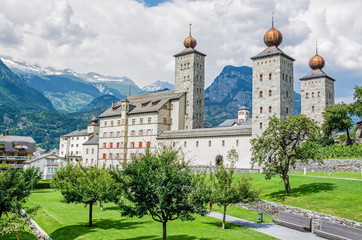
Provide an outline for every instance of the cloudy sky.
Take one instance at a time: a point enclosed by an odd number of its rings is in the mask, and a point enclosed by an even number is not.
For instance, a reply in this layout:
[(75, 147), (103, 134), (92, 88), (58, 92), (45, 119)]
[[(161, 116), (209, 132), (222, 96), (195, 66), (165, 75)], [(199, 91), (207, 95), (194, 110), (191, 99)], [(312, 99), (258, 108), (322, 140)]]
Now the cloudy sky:
[(173, 54), (180, 52), (183, 48), (183, 40), (188, 34), (188, 24), (192, 22), (192, 32), (198, 43), (196, 49), (206, 54), (206, 88), (226, 65), (243, 66), (252, 66), (250, 58), (264, 49), (263, 35), (271, 26), (271, 15), (274, 10), (275, 27), (283, 33), (283, 41), (280, 47), (284, 52), (296, 59), (294, 73), (296, 92), (300, 91), (299, 79), (310, 71), (308, 64), (309, 60), (315, 53), (315, 43), (318, 39), (319, 54), (326, 60), (325, 72), (337, 80), (335, 84), (337, 101), (351, 102), (354, 85), (362, 85), (362, 13), (362, 1), (358, 0), (279, 0), (173, 0), (167, 1), (163, 0), (146, 1), (138, 0), (84, 0), (80, 1), (70, 0), (1, 0), (0, 15), (0, 54), (25, 61), (29, 64), (37, 64), (44, 67), (49, 66), (59, 69), (70, 68), (80, 73), (97, 72), (106, 75), (127, 76), (134, 80), (140, 87), (159, 80), (174, 83), (174, 61)]

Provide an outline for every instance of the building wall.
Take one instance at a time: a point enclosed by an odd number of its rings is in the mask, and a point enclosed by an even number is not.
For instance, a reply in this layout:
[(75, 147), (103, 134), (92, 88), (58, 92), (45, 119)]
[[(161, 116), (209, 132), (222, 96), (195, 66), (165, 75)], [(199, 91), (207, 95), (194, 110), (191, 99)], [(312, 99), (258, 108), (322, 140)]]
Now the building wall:
[(223, 157), (224, 163), (230, 166), (230, 162), (227, 158), (227, 154), (231, 149), (235, 149), (239, 155), (239, 159), (234, 166), (237, 168), (243, 168), (250, 169), (251, 167), (250, 161), (251, 157), (251, 146), (250, 142), (251, 136), (227, 136), (223, 137), (218, 137), (196, 138), (174, 139), (168, 139), (158, 140), (159, 147), (162, 147), (163, 145), (170, 146), (180, 150), (185, 159), (191, 161), (191, 165), (196, 166), (216, 166), (216, 158), (219, 154)]
[(323, 125), (324, 120), (323, 116), (326, 106), (334, 104), (334, 81), (328, 78), (322, 77), (324, 78), (320, 78), (305, 80), (301, 80), (301, 113), (311, 118), (312, 120), (317, 121), (319, 126)]
[(253, 120), (252, 121), (252, 128), (253, 136), (260, 136), (267, 127), (268, 125), (268, 118), (274, 115), (283, 120), (288, 116), (294, 114), (294, 90), (293, 67), (293, 61), (281, 55), (273, 55), (270, 56), (254, 59), (253, 64), (253, 86), (252, 109)]
[(184, 55), (175, 57), (175, 86), (174, 88), (176, 93), (181, 92), (186, 92), (186, 104), (185, 125), (185, 129), (203, 128), (204, 124), (204, 85), (205, 79), (204, 68), (205, 70), (204, 56), (194, 52)]
[(88, 145), (83, 145), (83, 147), (82, 152), (83, 152), (81, 165), (84, 166), (95, 166), (97, 165), (98, 157), (98, 149), (99, 145), (98, 144), (92, 145), (86, 144)]
[(60, 140), (59, 153), (59, 157), (61, 157), (66, 158), (64, 157), (69, 156), (73, 159), (70, 160), (81, 159), (82, 155), (82, 153), (83, 143), (84, 143), (89, 140), (89, 136), (87, 135), (82, 135), (84, 136), (65, 137), (61, 137)]

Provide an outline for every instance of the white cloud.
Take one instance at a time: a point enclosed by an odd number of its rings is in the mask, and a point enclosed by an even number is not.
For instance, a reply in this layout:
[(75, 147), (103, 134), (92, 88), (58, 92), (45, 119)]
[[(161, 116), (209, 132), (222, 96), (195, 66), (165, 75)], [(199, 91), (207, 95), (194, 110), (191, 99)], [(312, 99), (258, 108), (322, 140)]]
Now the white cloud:
[(289, 55), (295, 58), (295, 88), (299, 89), (299, 78), (309, 72), (308, 62), (315, 52), (315, 40), (319, 41), (319, 52), (326, 60), (325, 72), (336, 79), (336, 95), (344, 98), (356, 84), (361, 84), (357, 78), (362, 72), (362, 16), (359, 12), (362, 7), (362, 2), (355, 0), (338, 1), (334, 0), (326, 2), (321, 0), (286, 1), (252, 0), (196, 0), (192, 1), (180, 0), (165, 2), (153, 7), (146, 7), (143, 1), (129, 0), (115, 0), (99, 1), (95, 0), (67, 1), (53, 0), (49, 1), (35, 0), (31, 1), (11, 0), (2, 0), (0, 11), (0, 54), (8, 55), (28, 62), (58, 68), (71, 68), (79, 72), (97, 72), (109, 75), (128, 76), (141, 86), (149, 84), (157, 80), (174, 82), (173, 54), (183, 50), (183, 40), (188, 34), (188, 23), (193, 23), (192, 32), (198, 43), (197, 49), (206, 54), (206, 85), (207, 87), (227, 64), (252, 66), (250, 58), (264, 49), (263, 35), (271, 26), (271, 12), (275, 11), (275, 25), (283, 34), (284, 40), (280, 47)]

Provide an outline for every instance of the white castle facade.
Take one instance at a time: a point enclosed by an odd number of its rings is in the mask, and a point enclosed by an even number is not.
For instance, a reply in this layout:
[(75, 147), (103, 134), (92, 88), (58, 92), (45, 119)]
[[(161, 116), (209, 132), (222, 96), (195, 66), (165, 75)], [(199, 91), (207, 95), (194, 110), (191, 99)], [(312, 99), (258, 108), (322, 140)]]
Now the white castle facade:
[[(249, 110), (242, 106), (238, 112), (238, 118), (227, 127), (204, 128), (204, 104), (205, 60), (206, 55), (196, 50), (196, 40), (190, 35), (184, 41), (185, 50), (175, 55), (175, 89), (171, 90), (128, 97), (119, 102), (115, 103), (98, 117), (94, 117), (86, 130), (78, 130), (60, 137), (59, 157), (69, 157), (73, 160), (81, 161), (81, 165), (88, 166), (94, 165), (119, 168), (134, 158), (143, 154), (148, 147), (152, 152), (164, 145), (171, 146), (180, 150), (184, 157), (195, 166), (213, 166), (223, 159), (228, 164), (226, 157), (231, 148), (236, 150), (240, 157), (236, 164), (236, 168), (251, 169), (251, 149), (250, 138), (261, 135), (268, 125), (268, 117), (275, 115), (281, 119), (285, 119), (294, 112), (294, 94), (293, 59), (278, 48), (282, 40), (282, 34), (273, 27), (264, 35), (264, 41), (268, 47), (253, 58), (253, 79), (252, 108), (253, 118), (249, 120)], [(321, 123), (323, 122), (323, 112), (326, 105), (334, 103), (334, 80), (326, 75), (321, 69), (324, 65), (324, 59), (317, 54), (310, 60), (310, 65), (313, 70), (301, 79), (302, 85), (302, 113)]]

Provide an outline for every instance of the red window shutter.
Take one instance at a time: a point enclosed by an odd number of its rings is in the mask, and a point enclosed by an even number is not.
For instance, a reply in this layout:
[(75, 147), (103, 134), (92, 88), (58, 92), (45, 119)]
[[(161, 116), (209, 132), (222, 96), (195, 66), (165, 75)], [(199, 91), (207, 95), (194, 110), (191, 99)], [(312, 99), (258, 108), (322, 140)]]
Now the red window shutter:
[(142, 142), (139, 142), (139, 148), (142, 148)]
[(132, 146), (133, 149), (135, 146), (134, 142), (131, 142)]
[(104, 143), (104, 148), (106, 148), (106, 143)]
[(147, 143), (147, 144), (148, 149), (151, 145), (151, 142), (149, 140)]
[(110, 148), (113, 148), (113, 143), (110, 143)]
[(106, 159), (106, 153), (103, 153), (103, 159)]
[(117, 144), (117, 148), (119, 148), (119, 141)]

